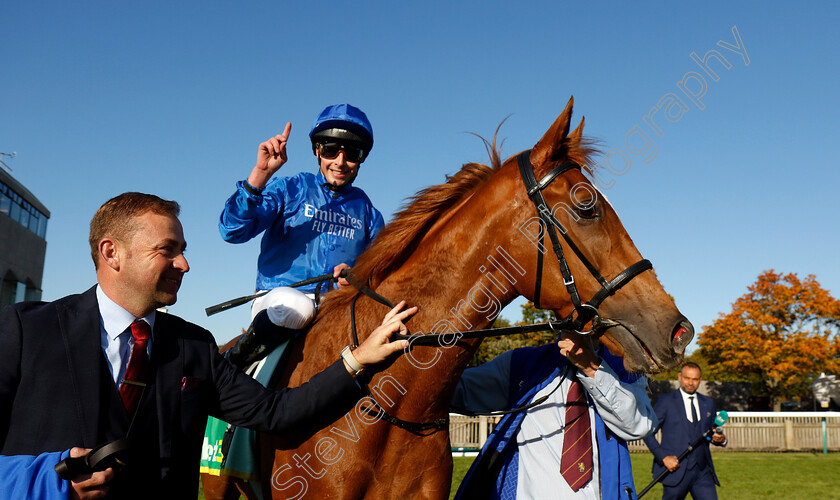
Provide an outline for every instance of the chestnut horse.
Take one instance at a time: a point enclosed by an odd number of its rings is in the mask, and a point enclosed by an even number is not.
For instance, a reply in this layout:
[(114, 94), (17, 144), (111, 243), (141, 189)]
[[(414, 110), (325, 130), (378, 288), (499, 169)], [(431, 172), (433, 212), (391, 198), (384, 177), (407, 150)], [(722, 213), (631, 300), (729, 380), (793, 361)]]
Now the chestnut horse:
[[(552, 232), (529, 198), (515, 156), (502, 164), (495, 144), (488, 144), (492, 167), (469, 163), (443, 184), (423, 190), (387, 225), (351, 270), (356, 279), (385, 297), (421, 307), (408, 324), (414, 334), (447, 333), (487, 328), (503, 307), (519, 295), (538, 300), (540, 308), (553, 310), (558, 317), (585, 313), (587, 298), (599, 296), (594, 336), (622, 358), (628, 371), (652, 373), (678, 364), (694, 330), (677, 308), (629, 237), (611, 206), (578, 168), (554, 169), (568, 161), (587, 169), (594, 150), (582, 136), (583, 121), (569, 134), (573, 99), (529, 154), (536, 180), (543, 179), (544, 212), (552, 211), (555, 228), (570, 239), (558, 239), (566, 259), (556, 258), (545, 234)], [(369, 386), (375, 400), (387, 414), (373, 412), (373, 404), (367, 396), (346, 414), (321, 415), (307, 428), (288, 436), (261, 436), (262, 495), (277, 499), (305, 498), (320, 499), (448, 499), (453, 469), (447, 424), (448, 405), (456, 383), (481, 340), (456, 340), (456, 336), (437, 347), (416, 346), (374, 377)], [(352, 343), (351, 306), (355, 299), (355, 325), (362, 339), (378, 325), (388, 308), (350, 288), (329, 293), (308, 333), (294, 344), (279, 386), (298, 386), (335, 361), (343, 347)], [(206, 498), (223, 498), (223, 490), (236, 480), (204, 475)], [(411, 423), (439, 422), (422, 430), (398, 426), (386, 421), (388, 414)], [(621, 281), (609, 294), (603, 287)], [(580, 300), (571, 300), (569, 291), (579, 294)]]

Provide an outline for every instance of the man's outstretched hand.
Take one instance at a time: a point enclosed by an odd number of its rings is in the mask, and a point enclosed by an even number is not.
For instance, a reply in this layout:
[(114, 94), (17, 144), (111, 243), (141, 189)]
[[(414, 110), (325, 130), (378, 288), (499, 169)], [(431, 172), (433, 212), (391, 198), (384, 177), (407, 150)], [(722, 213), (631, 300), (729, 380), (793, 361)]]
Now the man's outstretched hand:
[[(381, 362), (393, 354), (403, 350), (408, 344), (407, 340), (390, 341), (391, 337), (397, 332), (407, 335), (408, 329), (403, 322), (418, 311), (418, 307), (414, 306), (403, 310), (406, 305), (406, 301), (401, 301), (386, 314), (380, 326), (375, 329), (367, 339), (357, 348), (352, 353), (357, 362), (364, 367), (372, 366)], [(351, 375), (354, 371), (345, 363), (345, 367)]]

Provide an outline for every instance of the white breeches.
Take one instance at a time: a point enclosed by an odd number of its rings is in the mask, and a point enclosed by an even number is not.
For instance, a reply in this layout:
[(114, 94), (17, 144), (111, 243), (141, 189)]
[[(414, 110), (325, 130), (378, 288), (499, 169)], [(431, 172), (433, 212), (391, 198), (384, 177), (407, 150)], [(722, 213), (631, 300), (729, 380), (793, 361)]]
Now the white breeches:
[(300, 329), (305, 327), (314, 319), (316, 312), (316, 307), (313, 294), (309, 295), (291, 287), (278, 287), (255, 299), (252, 303), (251, 313), (252, 321), (260, 311), (266, 310), (270, 321), (275, 325), (292, 329)]

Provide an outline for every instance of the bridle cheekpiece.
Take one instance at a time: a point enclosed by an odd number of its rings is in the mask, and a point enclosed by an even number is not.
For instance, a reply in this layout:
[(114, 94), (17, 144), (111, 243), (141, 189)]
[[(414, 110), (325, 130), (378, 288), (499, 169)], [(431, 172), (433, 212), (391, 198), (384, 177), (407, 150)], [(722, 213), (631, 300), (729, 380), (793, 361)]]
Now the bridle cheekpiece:
[[(568, 234), (564, 227), (550, 209), (542, 193), (556, 178), (571, 169), (581, 169), (581, 165), (568, 160), (556, 166), (541, 179), (537, 180), (531, 163), (530, 150), (518, 154), (517, 159), (520, 173), (528, 195), (535, 206), (542, 223), (538, 237), (542, 240), (546, 231), (551, 239), (554, 252), (557, 257), (564, 284), (574, 307), (568, 318), (577, 333), (591, 334), (601, 327), (612, 326), (615, 322), (601, 317), (598, 308), (602, 302), (644, 271), (652, 269), (650, 261), (644, 259), (628, 267), (611, 280), (607, 281), (581, 251)], [(587, 303), (582, 301), (573, 276), (570, 270), (556, 228), (561, 228), (561, 233), (566, 243), (593, 276), (602, 286)], [(538, 247), (535, 290), (533, 302), (535, 307), (539, 309), (542, 280), (543, 250)], [(586, 332), (582, 330), (591, 320), (592, 328)]]

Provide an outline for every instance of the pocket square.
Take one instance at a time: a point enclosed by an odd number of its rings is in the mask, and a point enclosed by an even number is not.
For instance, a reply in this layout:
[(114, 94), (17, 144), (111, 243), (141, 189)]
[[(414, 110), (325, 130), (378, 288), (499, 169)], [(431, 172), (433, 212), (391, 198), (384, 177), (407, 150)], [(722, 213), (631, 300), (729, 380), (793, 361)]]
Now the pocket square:
[(181, 383), (181, 391), (189, 390), (194, 388), (198, 386), (201, 381), (201, 378), (197, 377), (183, 376)]

